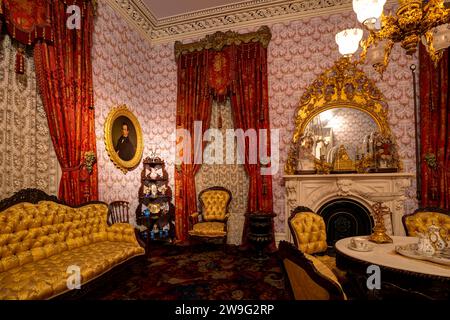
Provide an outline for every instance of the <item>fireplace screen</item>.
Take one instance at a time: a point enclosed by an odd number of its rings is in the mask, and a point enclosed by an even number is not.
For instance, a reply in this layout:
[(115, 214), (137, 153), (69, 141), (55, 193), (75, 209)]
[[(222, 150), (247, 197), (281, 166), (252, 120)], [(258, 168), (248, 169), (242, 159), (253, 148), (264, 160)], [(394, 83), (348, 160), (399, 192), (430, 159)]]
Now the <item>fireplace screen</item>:
[(370, 235), (373, 227), (373, 220), (368, 209), (358, 202), (348, 199), (341, 199), (339, 200), (335, 200), (326, 204), (319, 209), (318, 214), (324, 218), (327, 232), (327, 241), (329, 246), (334, 246), (335, 242), (343, 238), (355, 236)]

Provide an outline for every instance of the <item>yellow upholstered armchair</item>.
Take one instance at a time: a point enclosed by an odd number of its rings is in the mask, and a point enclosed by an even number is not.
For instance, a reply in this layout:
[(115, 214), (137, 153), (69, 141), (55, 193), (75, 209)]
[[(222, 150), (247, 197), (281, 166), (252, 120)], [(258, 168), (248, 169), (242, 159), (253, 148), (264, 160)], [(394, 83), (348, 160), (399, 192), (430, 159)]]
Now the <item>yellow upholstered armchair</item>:
[(318, 259), (308, 254), (303, 253), (297, 249), (291, 244), (285, 241), (280, 241), (278, 254), (282, 262), (285, 273), (293, 295), (296, 300), (345, 300), (347, 299), (341, 285), (331, 270)]
[(418, 236), (418, 233), (425, 233), (429, 227), (433, 224), (437, 226), (447, 230), (447, 234), (441, 236), (446, 236), (448, 241), (450, 241), (450, 215), (448, 211), (442, 209), (436, 208), (419, 208), (409, 215), (406, 215), (402, 217), (403, 224), (405, 228), (406, 234), (409, 236)]
[(228, 211), (230, 202), (231, 202), (232, 198), (231, 192), (225, 188), (216, 186), (216, 187), (207, 188), (199, 193), (199, 211), (190, 216), (190, 221), (189, 234), (191, 237), (207, 239), (223, 238), (223, 243), (226, 244), (227, 238), (227, 222), (229, 215)]
[(345, 281), (345, 272), (344, 272), (336, 267), (336, 262), (335, 258), (326, 254), (328, 248), (327, 241), (326, 227), (323, 217), (315, 213), (310, 208), (299, 206), (293, 210), (288, 220), (291, 233), (293, 237), (295, 246), (302, 252), (309, 255), (313, 255), (330, 268), (340, 281)]

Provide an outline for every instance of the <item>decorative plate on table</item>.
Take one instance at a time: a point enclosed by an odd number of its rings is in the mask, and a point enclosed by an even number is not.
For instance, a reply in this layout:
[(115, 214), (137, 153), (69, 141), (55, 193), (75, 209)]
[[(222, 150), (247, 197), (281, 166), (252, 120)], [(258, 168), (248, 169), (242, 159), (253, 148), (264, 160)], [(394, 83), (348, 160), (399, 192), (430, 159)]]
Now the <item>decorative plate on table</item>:
[(409, 244), (402, 246), (396, 246), (396, 252), (404, 256), (415, 259), (421, 260), (425, 260), (436, 263), (450, 266), (450, 255), (448, 250), (438, 251), (432, 255), (427, 255), (420, 253), (417, 249), (417, 244)]

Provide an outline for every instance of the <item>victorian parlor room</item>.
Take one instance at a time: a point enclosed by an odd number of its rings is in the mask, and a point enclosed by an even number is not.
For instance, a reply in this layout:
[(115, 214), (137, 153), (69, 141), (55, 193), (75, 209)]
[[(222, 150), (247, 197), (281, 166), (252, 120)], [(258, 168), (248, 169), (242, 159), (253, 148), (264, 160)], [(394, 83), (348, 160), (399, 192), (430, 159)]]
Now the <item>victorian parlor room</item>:
[(334, 0), (185, 1), (129, 0), (1, 0), (0, 9), (0, 300), (9, 300), (385, 300), (450, 300), (450, 89), (449, 84), (450, 0)]

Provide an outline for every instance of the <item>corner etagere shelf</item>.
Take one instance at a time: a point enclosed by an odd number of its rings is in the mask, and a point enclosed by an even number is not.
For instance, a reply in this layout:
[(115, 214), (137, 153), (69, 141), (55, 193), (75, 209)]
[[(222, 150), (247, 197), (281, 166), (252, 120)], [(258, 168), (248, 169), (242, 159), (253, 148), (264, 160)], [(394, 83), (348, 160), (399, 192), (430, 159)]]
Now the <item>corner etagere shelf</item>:
[(139, 190), (139, 203), (136, 214), (136, 220), (139, 225), (143, 225), (147, 227), (147, 231), (141, 234), (147, 241), (165, 241), (172, 242), (175, 236), (174, 215), (174, 207), (171, 202), (172, 198), (172, 191), (168, 183), (168, 174), (165, 168), (165, 162), (158, 157), (147, 157), (143, 162), (144, 167), (141, 176), (142, 185)]

